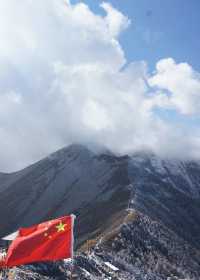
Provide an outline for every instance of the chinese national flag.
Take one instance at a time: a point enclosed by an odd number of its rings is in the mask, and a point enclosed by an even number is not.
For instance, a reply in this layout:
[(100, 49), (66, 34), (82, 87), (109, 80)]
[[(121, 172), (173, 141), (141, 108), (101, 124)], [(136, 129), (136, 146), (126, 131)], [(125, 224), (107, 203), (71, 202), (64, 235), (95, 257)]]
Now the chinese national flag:
[(11, 244), (4, 262), (4, 267), (11, 267), (35, 262), (46, 261), (51, 261), (69, 258), (73, 258), (73, 233), (74, 215), (62, 217), (54, 220), (49, 221), (27, 228), (21, 228), (17, 237)]

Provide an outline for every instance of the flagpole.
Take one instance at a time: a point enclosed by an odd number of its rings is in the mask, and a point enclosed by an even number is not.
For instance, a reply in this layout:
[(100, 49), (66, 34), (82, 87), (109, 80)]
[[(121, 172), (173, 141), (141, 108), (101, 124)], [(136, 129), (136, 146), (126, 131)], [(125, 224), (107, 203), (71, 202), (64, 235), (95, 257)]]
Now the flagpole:
[(71, 272), (70, 280), (74, 279), (73, 278), (74, 266), (74, 224), (76, 217), (74, 214), (71, 214), (72, 224), (72, 228), (71, 235), (72, 233), (71, 238), (71, 257), (72, 261)]
[(73, 278), (73, 274), (74, 268), (73, 259), (72, 257), (72, 262), (71, 271), (70, 280), (74, 279)]

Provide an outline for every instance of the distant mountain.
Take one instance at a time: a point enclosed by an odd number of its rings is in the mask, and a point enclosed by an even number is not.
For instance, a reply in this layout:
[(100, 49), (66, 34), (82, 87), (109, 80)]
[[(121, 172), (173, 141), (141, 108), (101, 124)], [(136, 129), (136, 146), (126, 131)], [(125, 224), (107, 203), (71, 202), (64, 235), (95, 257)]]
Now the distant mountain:
[[(76, 234), (76, 248), (85, 248), (85, 241), (89, 239), (96, 242), (111, 233), (115, 233), (110, 242), (102, 242), (98, 249), (106, 254), (113, 254), (110, 262), (115, 262), (115, 255), (122, 259), (127, 267), (128, 263), (133, 270), (140, 266), (140, 276), (144, 271), (144, 276), (153, 271), (149, 264), (161, 266), (167, 263), (166, 275), (172, 275), (173, 265), (177, 276), (183, 268), (185, 263), (188, 267), (185, 273), (180, 273), (180, 277), (189, 275), (195, 279), (200, 279), (198, 255), (200, 248), (200, 162), (162, 159), (150, 153), (140, 153), (124, 156), (117, 156), (107, 151), (95, 152), (81, 145), (71, 145), (28, 167), (21, 171), (10, 174), (0, 174), (0, 237), (10, 233), (22, 226), (27, 226), (38, 222), (70, 213), (77, 214), (75, 234)], [(127, 208), (132, 208), (139, 218), (130, 223), (126, 222)], [(116, 242), (123, 234), (123, 225), (127, 225), (127, 236), (124, 241), (124, 245), (119, 245), (119, 249), (115, 248)], [(159, 269), (151, 279), (167, 279), (162, 277)], [(81, 270), (81, 265), (78, 261), (77, 267)], [(134, 262), (135, 257), (139, 263)], [(122, 277), (117, 279), (127, 279)]]

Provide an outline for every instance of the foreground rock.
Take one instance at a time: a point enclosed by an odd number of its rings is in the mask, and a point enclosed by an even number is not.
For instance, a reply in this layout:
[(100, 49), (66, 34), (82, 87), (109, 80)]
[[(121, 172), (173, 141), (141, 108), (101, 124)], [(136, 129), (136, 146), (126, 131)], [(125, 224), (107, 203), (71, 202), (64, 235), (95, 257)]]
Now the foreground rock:
[[(200, 280), (200, 251), (194, 248), (187, 242), (171, 231), (162, 224), (152, 220), (140, 213), (134, 211), (126, 216), (123, 224), (119, 227), (114, 228), (111, 232), (108, 232), (98, 240), (96, 240), (96, 245), (92, 249), (88, 244), (89, 252), (77, 252), (73, 264), (69, 262), (64, 262), (48, 263), (26, 266), (9, 270), (1, 279), (12, 279), (16, 280), (21, 279), (27, 280), (52, 279), (67, 279), (104, 280), (108, 279), (125, 280), (173, 280), (175, 279)], [(91, 241), (89, 244), (93, 244)]]

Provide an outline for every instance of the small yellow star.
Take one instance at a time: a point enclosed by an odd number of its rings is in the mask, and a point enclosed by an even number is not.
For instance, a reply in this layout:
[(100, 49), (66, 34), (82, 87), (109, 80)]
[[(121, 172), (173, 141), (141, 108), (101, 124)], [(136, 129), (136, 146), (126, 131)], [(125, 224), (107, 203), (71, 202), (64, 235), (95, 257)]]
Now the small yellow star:
[(65, 231), (65, 228), (66, 224), (64, 224), (61, 222), (59, 222), (61, 223), (56, 226), (57, 230), (57, 232)]

